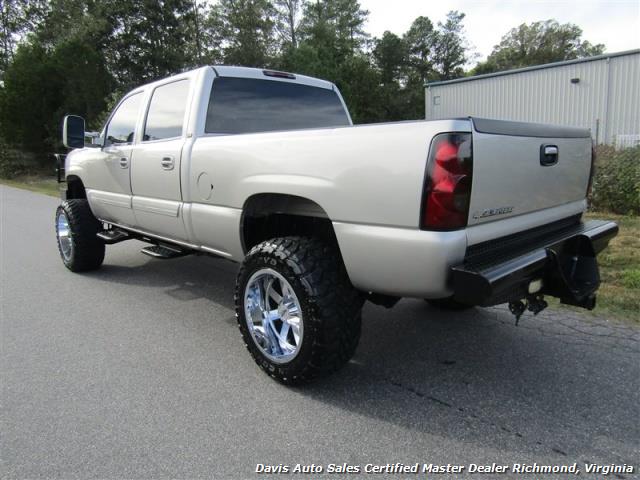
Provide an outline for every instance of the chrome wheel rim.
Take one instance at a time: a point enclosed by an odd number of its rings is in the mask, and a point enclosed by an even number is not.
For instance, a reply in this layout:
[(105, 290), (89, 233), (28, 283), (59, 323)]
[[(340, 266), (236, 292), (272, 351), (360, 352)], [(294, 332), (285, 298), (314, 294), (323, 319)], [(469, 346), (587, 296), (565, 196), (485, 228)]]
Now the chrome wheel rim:
[(290, 283), (276, 271), (267, 268), (256, 271), (250, 278), (246, 286), (244, 294), (244, 314), (249, 332), (255, 344), (266, 357), (277, 363), (285, 363), (290, 361), (299, 353), (303, 337), (303, 318), (300, 303)]
[(69, 260), (72, 254), (73, 245), (72, 244), (71, 233), (68, 219), (64, 211), (60, 211), (57, 218), (57, 237), (60, 249), (62, 255), (65, 260)]

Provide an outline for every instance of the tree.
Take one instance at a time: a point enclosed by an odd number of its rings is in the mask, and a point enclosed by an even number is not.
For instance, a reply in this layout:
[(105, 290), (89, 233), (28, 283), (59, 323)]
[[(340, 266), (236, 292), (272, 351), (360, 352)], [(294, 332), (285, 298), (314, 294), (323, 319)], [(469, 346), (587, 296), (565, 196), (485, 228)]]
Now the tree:
[(23, 7), (24, 21), (21, 28), (21, 42), (4, 73), (4, 84), (0, 92), (0, 135), (12, 146), (37, 154), (37, 158), (44, 159), (43, 153), (57, 149), (59, 145), (61, 118), (68, 113), (77, 113), (92, 119), (104, 109), (105, 99), (113, 87), (112, 77), (107, 69), (102, 52), (103, 43), (96, 40), (101, 36), (96, 33), (102, 31), (103, 23), (90, 17), (95, 3), (88, 0), (52, 0), (46, 4), (36, 1), (24, 2)]
[(219, 17), (219, 22), (221, 26), (224, 40), (224, 63), (254, 67), (265, 67), (271, 64), (276, 52), (276, 44), (274, 36), (276, 12), (271, 2), (267, 0), (220, 0), (219, 9), (215, 12)]
[(276, 10), (276, 28), (281, 38), (281, 42), (284, 50), (292, 48), (294, 49), (298, 47), (299, 37), (299, 33), (302, 11), (305, 0), (274, 0), (274, 6)]
[[(12, 62), (4, 73), (4, 86), (1, 91), (0, 104), (0, 121), (1, 135), (10, 144), (28, 151), (41, 153), (45, 151), (48, 138), (46, 128), (41, 124), (48, 123), (59, 106), (57, 98), (58, 80), (57, 75), (48, 59), (47, 51), (40, 45), (23, 44), (18, 47)], [(42, 122), (33, 122), (37, 118)], [(48, 81), (42, 82), (45, 77)]]
[(386, 30), (380, 39), (374, 41), (375, 46), (372, 53), (375, 63), (379, 70), (383, 84), (400, 83), (403, 79), (407, 65), (408, 57), (408, 46), (406, 40)]
[(33, 31), (36, 37), (33, 41), (39, 43), (47, 49), (52, 49), (60, 43), (72, 38), (82, 37), (89, 41), (96, 37), (92, 34), (98, 30), (98, 24), (103, 25), (100, 8), (94, 1), (86, 0), (50, 0), (41, 12), (41, 20)]
[[(26, 25), (30, 32), (22, 41), (4, 75), (4, 85), (0, 92), (0, 133), (8, 143), (28, 152), (40, 154), (57, 149), (59, 145), (61, 119), (65, 114), (76, 113), (85, 116), (90, 121), (99, 116), (105, 105), (105, 99), (114, 87), (113, 78), (104, 62), (103, 47), (110, 31), (103, 22), (92, 17), (97, 2), (81, 0), (52, 0), (36, 13), (41, 22), (37, 25)], [(33, 10), (28, 14), (31, 19), (36, 18)], [(31, 8), (38, 3), (32, 1)]]
[(39, 23), (46, 8), (45, 0), (3, 0), (0, 4), (0, 78), (12, 60), (17, 45), (21, 39), (34, 30), (35, 26)]
[(337, 32), (333, 23), (333, 16), (331, 0), (316, 0), (305, 4), (303, 17), (300, 27), (300, 43), (298, 51), (289, 52), (283, 59), (287, 69), (298, 71), (309, 75), (335, 79), (339, 63), (339, 57), (345, 56), (337, 48)]
[(380, 77), (378, 73), (372, 66), (367, 56), (361, 53), (348, 57), (340, 66), (335, 81), (341, 92), (348, 106), (353, 122), (359, 124), (377, 122), (387, 118), (383, 95), (383, 91), (380, 87)]
[(18, 49), (13, 61), (5, 73), (4, 84), (0, 97), (0, 135), (13, 145), (23, 150), (39, 154), (40, 159), (44, 159), (44, 153), (57, 150), (61, 132), (60, 128), (62, 117), (66, 114), (75, 113), (91, 119), (97, 117), (105, 107), (105, 98), (113, 87), (110, 76), (106, 71), (99, 52), (80, 39), (64, 41), (51, 52), (36, 42), (22, 44)]
[(424, 118), (424, 84), (431, 80), (442, 80), (455, 78), (464, 74), (463, 67), (467, 61), (468, 43), (465, 36), (463, 24), (464, 14), (456, 11), (450, 11), (444, 22), (439, 22), (436, 28), (428, 17), (422, 16), (416, 18), (402, 38), (386, 31), (381, 38), (375, 40), (372, 55), (381, 78), (381, 119), (388, 120), (411, 119)]
[(21, 16), (21, 12), (17, 3), (13, 0), (4, 0), (0, 8), (0, 79), (2, 74), (6, 69), (12, 58), (17, 34), (21, 29), (22, 20)]
[(363, 48), (370, 35), (364, 31), (364, 25), (370, 12), (362, 9), (358, 0), (332, 0), (330, 5), (333, 15), (339, 47), (352, 54)]
[(462, 26), (463, 14), (451, 11), (445, 21), (436, 25), (427, 17), (418, 17), (403, 36), (387, 32), (373, 41), (364, 29), (368, 13), (356, 0), (91, 0), (0, 0), (0, 76), (4, 76), (4, 88), (0, 82), (0, 132), (8, 146), (41, 153), (59, 147), (60, 120), (65, 113), (84, 115), (90, 128), (97, 128), (123, 93), (138, 85), (200, 65), (222, 63), (259, 67), (272, 67), (328, 79), (340, 87), (355, 122), (366, 122), (424, 117), (424, 83), (429, 80), (451, 78), (461, 74), (466, 58), (467, 47)]
[(605, 46), (601, 44), (593, 45), (589, 42), (582, 40), (582, 30), (576, 25), (569, 23), (561, 24), (554, 20), (545, 20), (521, 25), (510, 30), (493, 49), (486, 61), (478, 64), (473, 71), (474, 74), (486, 73), (530, 66), (597, 55), (604, 53)]
[(116, 78), (119, 88), (126, 89), (147, 81), (169, 75), (197, 64), (199, 52), (198, 46), (200, 26), (196, 24), (198, 10), (196, 0), (130, 0), (126, 2), (119, 0), (49, 0), (42, 20), (35, 30), (37, 41), (48, 49), (53, 49), (59, 44), (70, 39), (81, 39), (100, 52), (109, 71)]
[(374, 111), (379, 107), (370, 100), (365, 102), (363, 92), (373, 94), (380, 85), (379, 75), (371, 63), (370, 59), (362, 50), (369, 36), (364, 31), (364, 25), (368, 12), (362, 9), (357, 0), (312, 0), (304, 4), (304, 14), (299, 26), (299, 46), (284, 53), (279, 64), (285, 69), (332, 80), (340, 87), (354, 120), (359, 123), (376, 120)]
[[(300, 22), (298, 32), (298, 48), (284, 50), (278, 65), (284, 69), (331, 80), (342, 85), (351, 85), (355, 80), (351, 77), (361, 75), (365, 64), (372, 68), (368, 58), (363, 54), (361, 47), (367, 37), (362, 29), (368, 13), (361, 9), (357, 0), (312, 0), (303, 4), (303, 16)], [(360, 57), (357, 61), (353, 57)]]
[(60, 133), (59, 128), (61, 119), (64, 115), (73, 113), (83, 116), (88, 122), (88, 126), (98, 128), (103, 125), (94, 123), (94, 119), (99, 119), (107, 106), (108, 95), (117, 87), (114, 79), (107, 69), (107, 65), (102, 61), (103, 57), (102, 52), (80, 38), (73, 38), (57, 45), (50, 57), (50, 61), (59, 78), (59, 91), (60, 103), (54, 117), (48, 127), (49, 136), (58, 141)]
[(198, 64), (202, 61), (203, 55), (203, 39), (202, 24), (201, 15), (200, 11), (206, 8), (206, 4), (199, 4), (197, 0), (193, 0), (193, 23), (192, 28), (193, 32), (192, 36), (195, 49), (195, 59)]
[(428, 17), (420, 16), (414, 20), (409, 29), (403, 37), (408, 47), (408, 60), (411, 71), (411, 80), (418, 81), (423, 84), (433, 76), (434, 67), (433, 64), (433, 55), (438, 38), (438, 33), (434, 28), (433, 24)]
[(403, 120), (408, 118), (409, 112), (413, 110), (408, 103), (410, 94), (408, 88), (414, 86), (408, 76), (410, 70), (409, 59), (409, 47), (406, 40), (390, 32), (386, 31), (380, 39), (375, 39), (372, 54), (380, 79), (380, 85), (367, 94), (376, 94), (376, 100), (379, 104), (376, 112), (378, 121), (386, 121)]
[(193, 0), (164, 0), (160, 1), (138, 0), (123, 2), (116, 0), (106, 0), (101, 4), (113, 32), (108, 47), (105, 51), (110, 68), (121, 86), (126, 89), (148, 81), (171, 75), (191, 67), (197, 63), (197, 52), (195, 47), (194, 16)]
[(369, 36), (363, 29), (369, 12), (360, 8), (359, 0), (315, 0), (305, 5), (304, 17), (301, 26), (301, 33), (304, 41), (316, 48), (330, 50), (332, 59), (339, 62), (359, 52), (363, 48)]
[(450, 11), (447, 15), (445, 23), (438, 22), (438, 33), (435, 44), (434, 53), (434, 68), (438, 74), (440, 80), (448, 80), (460, 77), (464, 75), (463, 67), (467, 61), (467, 53), (469, 46), (464, 32), (464, 28), (462, 22), (466, 14), (456, 11)]
[(224, 57), (223, 47), (224, 39), (224, 26), (221, 8), (219, 4), (212, 5), (205, 2), (198, 7), (198, 15), (194, 23), (195, 32), (194, 36), (200, 44), (199, 54), (197, 60), (198, 65), (215, 64), (224, 63)]

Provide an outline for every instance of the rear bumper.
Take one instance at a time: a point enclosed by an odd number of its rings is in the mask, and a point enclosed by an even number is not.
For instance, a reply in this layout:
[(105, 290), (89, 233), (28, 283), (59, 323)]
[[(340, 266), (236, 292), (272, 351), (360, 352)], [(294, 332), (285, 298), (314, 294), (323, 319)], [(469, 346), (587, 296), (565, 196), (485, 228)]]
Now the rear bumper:
[(334, 229), (344, 263), (351, 282), (359, 290), (400, 297), (431, 298), (439, 298), (451, 296), (451, 291), (447, 281), (450, 266), (460, 264), (464, 259), (467, 242), (465, 230), (446, 232), (423, 231), (416, 229), (401, 228), (333, 222)]
[[(509, 253), (506, 248), (498, 248), (466, 257), (463, 263), (451, 269), (451, 279), (454, 299), (465, 304), (486, 306), (518, 300), (531, 293), (540, 293), (560, 298), (562, 302), (585, 307), (592, 308), (594, 303), (594, 294), (600, 285), (600, 280), (596, 256), (618, 232), (618, 226), (613, 222), (595, 220), (566, 226), (550, 235), (541, 235), (527, 243), (526, 251), (516, 250)], [(542, 288), (537, 292), (529, 292), (529, 286), (533, 280), (542, 280)], [(497, 239), (496, 244), (503, 243)]]

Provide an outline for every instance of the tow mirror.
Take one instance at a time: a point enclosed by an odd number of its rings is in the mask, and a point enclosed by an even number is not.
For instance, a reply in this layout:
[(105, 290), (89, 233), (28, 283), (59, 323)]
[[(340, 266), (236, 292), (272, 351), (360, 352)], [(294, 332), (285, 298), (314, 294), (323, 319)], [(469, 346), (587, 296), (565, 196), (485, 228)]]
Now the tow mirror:
[(74, 115), (68, 115), (64, 117), (63, 128), (63, 143), (65, 147), (73, 149), (74, 148), (84, 148), (85, 144), (85, 122), (82, 117)]

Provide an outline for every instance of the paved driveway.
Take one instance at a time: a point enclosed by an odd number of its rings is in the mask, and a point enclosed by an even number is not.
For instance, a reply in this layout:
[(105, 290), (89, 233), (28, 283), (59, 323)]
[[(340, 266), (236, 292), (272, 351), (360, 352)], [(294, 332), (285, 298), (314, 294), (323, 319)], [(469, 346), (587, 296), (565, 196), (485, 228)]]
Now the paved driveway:
[(133, 241), (109, 247), (103, 269), (83, 275), (68, 273), (58, 258), (52, 222), (57, 199), (0, 186), (1, 218), (1, 467), (2, 478), (256, 478), (256, 464), (347, 463), (363, 466), (369, 463), (536, 463), (564, 464), (592, 462), (638, 464), (640, 439), (640, 329), (560, 311), (544, 311), (538, 318), (524, 317), (517, 328), (504, 306), (461, 313), (442, 313), (417, 300), (403, 300), (392, 310), (366, 305), (362, 339), (354, 359), (342, 372), (304, 388), (284, 388), (259, 371), (242, 345), (233, 314), (232, 295), (236, 266), (226, 261), (195, 256), (166, 261), (154, 260), (139, 254), (140, 243)]

